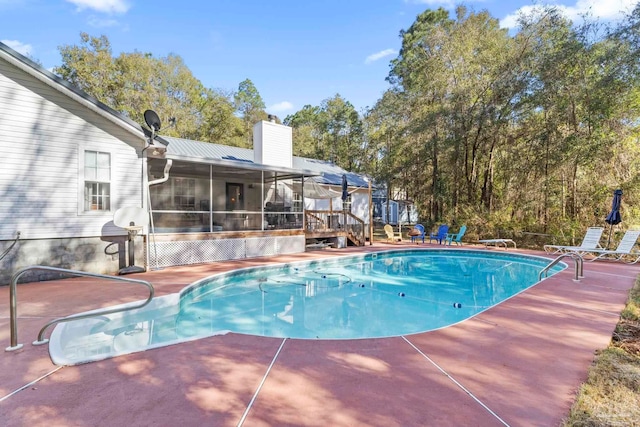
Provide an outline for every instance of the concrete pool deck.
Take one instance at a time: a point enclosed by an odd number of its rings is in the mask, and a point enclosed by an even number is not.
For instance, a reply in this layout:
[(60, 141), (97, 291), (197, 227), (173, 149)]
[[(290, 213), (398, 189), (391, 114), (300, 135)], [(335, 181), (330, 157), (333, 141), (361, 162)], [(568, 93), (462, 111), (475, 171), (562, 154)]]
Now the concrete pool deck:
[[(323, 426), (557, 426), (567, 416), (579, 385), (584, 381), (596, 351), (607, 346), (640, 266), (601, 261), (584, 264), (584, 278), (574, 283), (574, 261), (567, 259), (568, 269), (468, 321), (441, 330), (393, 338), (338, 341), (321, 341), (269, 338), (227, 334), (77, 366), (57, 367), (50, 362), (47, 346), (31, 346), (42, 326), (49, 320), (74, 313), (147, 298), (142, 288), (81, 278), (18, 285), (19, 342), (25, 345), (20, 351), (4, 352), (10, 343), (9, 308), (9, 286), (0, 286), (0, 425), (7, 426)], [(295, 255), (177, 267), (126, 276), (151, 281), (158, 296), (176, 292), (195, 280), (223, 271), (256, 265), (415, 246), (378, 243), (362, 248), (328, 249)], [(541, 252), (508, 249), (513, 252), (547, 256)], [(504, 253), (504, 249), (483, 249), (467, 245), (463, 247)], [(443, 247), (425, 244), (421, 247)]]

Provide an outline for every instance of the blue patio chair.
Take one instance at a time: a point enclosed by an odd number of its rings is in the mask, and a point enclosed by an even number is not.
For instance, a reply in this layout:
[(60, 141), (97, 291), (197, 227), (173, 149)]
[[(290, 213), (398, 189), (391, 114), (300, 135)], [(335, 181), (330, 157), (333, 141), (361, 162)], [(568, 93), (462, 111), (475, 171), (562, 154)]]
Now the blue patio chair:
[(444, 224), (441, 224), (438, 228), (437, 232), (435, 233), (431, 233), (429, 239), (430, 237), (430, 244), (432, 240), (436, 240), (439, 244), (441, 244), (446, 240), (448, 232), (448, 225)]
[(464, 235), (466, 231), (467, 227), (466, 225), (462, 225), (459, 230), (458, 233), (451, 233), (447, 234), (447, 236), (446, 241), (448, 245), (452, 245), (450, 244), (455, 243), (458, 245), (462, 245), (462, 244), (461, 240)]
[(411, 240), (412, 244), (414, 242), (418, 243), (418, 240), (422, 239), (422, 243), (426, 242), (425, 241), (425, 229), (423, 225), (421, 224), (416, 224), (413, 228), (421, 233), (419, 234), (413, 235), (410, 233)]

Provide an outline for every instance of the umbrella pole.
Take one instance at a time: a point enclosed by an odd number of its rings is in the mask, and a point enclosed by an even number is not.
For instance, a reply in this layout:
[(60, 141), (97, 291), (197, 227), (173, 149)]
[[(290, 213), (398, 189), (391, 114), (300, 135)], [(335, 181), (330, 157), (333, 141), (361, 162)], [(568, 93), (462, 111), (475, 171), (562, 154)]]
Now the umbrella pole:
[(609, 246), (612, 232), (613, 224), (611, 224), (610, 227), (610, 229), (608, 237), (607, 244), (605, 249), (609, 249)]

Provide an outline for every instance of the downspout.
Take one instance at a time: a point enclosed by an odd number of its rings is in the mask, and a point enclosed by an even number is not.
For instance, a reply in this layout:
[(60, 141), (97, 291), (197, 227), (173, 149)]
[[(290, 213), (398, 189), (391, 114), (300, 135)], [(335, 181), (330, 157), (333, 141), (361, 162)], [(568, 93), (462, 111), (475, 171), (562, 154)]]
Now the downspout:
[(150, 193), (150, 187), (153, 185), (161, 184), (165, 182), (169, 179), (169, 172), (171, 168), (172, 164), (172, 160), (168, 158), (163, 171), (163, 177), (155, 180), (150, 181), (147, 183), (148, 209), (151, 227), (150, 232), (150, 236), (153, 238), (154, 256), (156, 264), (156, 269), (158, 269), (158, 263), (157, 250), (155, 238), (155, 230), (154, 226), (152, 209)]

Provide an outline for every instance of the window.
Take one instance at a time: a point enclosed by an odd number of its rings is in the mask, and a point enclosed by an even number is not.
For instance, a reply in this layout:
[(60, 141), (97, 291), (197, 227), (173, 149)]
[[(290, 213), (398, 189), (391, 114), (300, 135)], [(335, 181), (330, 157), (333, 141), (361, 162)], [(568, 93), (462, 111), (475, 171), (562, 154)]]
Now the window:
[(293, 192), (293, 196), (292, 200), (293, 204), (293, 208), (292, 211), (295, 212), (302, 212), (304, 211), (303, 207), (303, 203), (302, 196), (301, 194), (297, 192)]
[(350, 193), (347, 198), (343, 203), (343, 209), (349, 212), (351, 212), (352, 204), (352, 196)]
[(84, 211), (106, 211), (110, 210), (110, 202), (111, 190), (110, 186), (111, 176), (111, 169), (110, 154), (96, 151), (85, 151), (84, 160)]
[(195, 210), (195, 191), (196, 183), (195, 179), (185, 178), (175, 178), (173, 181), (173, 188), (174, 206), (182, 210)]

